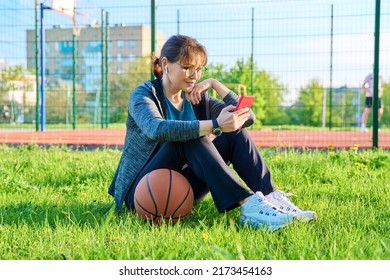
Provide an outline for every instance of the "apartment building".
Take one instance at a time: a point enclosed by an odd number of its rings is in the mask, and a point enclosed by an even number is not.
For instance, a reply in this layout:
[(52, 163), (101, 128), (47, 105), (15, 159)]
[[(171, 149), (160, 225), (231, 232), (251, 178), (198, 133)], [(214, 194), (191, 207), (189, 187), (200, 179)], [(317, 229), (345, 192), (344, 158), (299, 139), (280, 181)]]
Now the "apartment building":
[[(108, 55), (109, 73), (123, 73), (125, 69), (139, 58), (151, 55), (151, 27), (143, 25), (137, 26), (133, 26), (115, 25), (108, 28), (109, 32), (108, 49)], [(73, 29), (54, 25), (52, 29), (45, 29), (45, 45), (46, 65), (45, 69), (46, 81), (49, 84), (60, 79), (64, 81), (72, 81), (73, 77)], [(82, 30), (78, 38), (77, 66), (76, 81), (81, 84), (86, 92), (94, 92), (101, 87), (102, 55), (102, 31), (100, 27), (96, 28), (89, 26)], [(27, 69), (35, 69), (35, 30), (27, 30)], [(156, 32), (156, 50), (158, 53), (166, 39), (162, 32)]]

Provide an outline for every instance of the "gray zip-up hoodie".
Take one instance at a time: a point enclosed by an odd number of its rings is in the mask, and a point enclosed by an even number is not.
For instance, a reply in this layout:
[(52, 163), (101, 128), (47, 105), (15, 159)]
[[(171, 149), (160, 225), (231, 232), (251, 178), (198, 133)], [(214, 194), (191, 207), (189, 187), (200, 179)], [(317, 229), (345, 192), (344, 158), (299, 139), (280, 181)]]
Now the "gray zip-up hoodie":
[[(130, 96), (128, 108), (128, 117), (126, 123), (126, 133), (124, 147), (118, 166), (108, 191), (114, 197), (117, 211), (121, 209), (126, 195), (138, 174), (149, 159), (153, 152), (159, 142), (184, 142), (193, 139), (199, 138), (199, 120), (204, 120), (217, 118), (222, 109), (228, 105), (237, 105), (238, 95), (231, 91), (223, 100), (223, 102), (206, 94), (202, 95), (202, 101), (197, 105), (193, 105), (194, 111), (198, 120), (192, 121), (187, 121), (165, 120), (166, 106), (162, 88), (159, 81), (156, 79), (152, 81), (147, 81), (143, 84), (137, 87)], [(251, 126), (256, 118), (251, 110), (251, 118), (245, 123), (243, 127)]]

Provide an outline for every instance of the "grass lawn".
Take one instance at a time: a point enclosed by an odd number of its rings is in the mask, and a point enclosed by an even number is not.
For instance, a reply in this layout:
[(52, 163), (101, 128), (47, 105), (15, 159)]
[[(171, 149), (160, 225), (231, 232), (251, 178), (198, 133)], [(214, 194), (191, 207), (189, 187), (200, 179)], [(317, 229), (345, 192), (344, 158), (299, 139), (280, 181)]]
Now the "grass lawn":
[(252, 229), (239, 224), (239, 208), (219, 215), (210, 196), (195, 206), (189, 218), (174, 225), (153, 226), (142, 221), (135, 213), (126, 211), (116, 214), (113, 210), (113, 198), (106, 193), (122, 152), (108, 149), (87, 151), (77, 151), (64, 147), (40, 148), (34, 145), (16, 147), (0, 146), (0, 260), (53, 260), (72, 259), (103, 260), (111, 259), (152, 260), (220, 260), (224, 259), (269, 260), (310, 260), (314, 259), (329, 260), (390, 260), (390, 218), (389, 209), (390, 155), (388, 151), (356, 150), (301, 151), (268, 149), (261, 151), (269, 165), (278, 188), (296, 194), (291, 199), (296, 205), (318, 212), (318, 221), (307, 223), (297, 223), (275, 232)]

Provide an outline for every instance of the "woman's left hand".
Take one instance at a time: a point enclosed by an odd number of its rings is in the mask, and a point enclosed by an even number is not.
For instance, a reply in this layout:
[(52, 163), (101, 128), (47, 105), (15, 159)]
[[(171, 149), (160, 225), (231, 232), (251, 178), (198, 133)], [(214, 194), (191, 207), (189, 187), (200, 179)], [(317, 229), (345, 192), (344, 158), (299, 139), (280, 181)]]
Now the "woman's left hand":
[(191, 91), (190, 92), (186, 92), (186, 99), (194, 105), (198, 105), (202, 98), (202, 94), (203, 94), (213, 87), (213, 79), (207, 79), (195, 85)]

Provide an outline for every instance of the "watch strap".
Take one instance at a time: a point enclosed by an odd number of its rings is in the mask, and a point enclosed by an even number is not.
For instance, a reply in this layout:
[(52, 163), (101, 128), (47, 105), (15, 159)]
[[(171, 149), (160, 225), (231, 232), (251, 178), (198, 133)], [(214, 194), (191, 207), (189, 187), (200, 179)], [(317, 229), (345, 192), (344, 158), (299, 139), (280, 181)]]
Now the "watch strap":
[(212, 119), (213, 128), (215, 128), (213, 129), (219, 128), (219, 123), (218, 125), (217, 119)]

